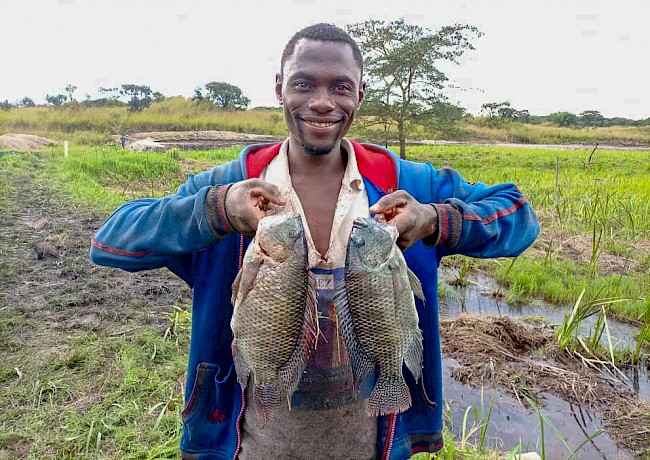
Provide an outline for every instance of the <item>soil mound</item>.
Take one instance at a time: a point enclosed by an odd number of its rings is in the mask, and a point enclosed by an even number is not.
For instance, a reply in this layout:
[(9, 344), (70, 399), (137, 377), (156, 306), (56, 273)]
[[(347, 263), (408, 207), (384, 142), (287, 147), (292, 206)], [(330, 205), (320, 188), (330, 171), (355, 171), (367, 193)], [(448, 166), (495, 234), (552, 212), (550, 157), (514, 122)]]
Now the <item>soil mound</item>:
[(443, 355), (456, 359), (460, 365), (452, 371), (452, 377), (464, 383), (477, 386), (492, 384), (503, 388), (514, 395), (522, 405), (536, 404), (543, 409), (544, 393), (552, 393), (567, 401), (589, 406), (603, 413), (605, 418), (607, 431), (619, 443), (639, 454), (650, 454), (650, 405), (638, 399), (617, 378), (616, 372), (588, 365), (585, 361), (574, 355), (560, 351), (554, 341), (552, 332), (548, 328), (531, 326), (511, 317), (462, 314), (455, 318), (441, 321), (441, 338)]
[(0, 148), (20, 150), (38, 149), (47, 146), (52, 145), (56, 142), (46, 138), (34, 135), (9, 133), (9, 134), (0, 135)]

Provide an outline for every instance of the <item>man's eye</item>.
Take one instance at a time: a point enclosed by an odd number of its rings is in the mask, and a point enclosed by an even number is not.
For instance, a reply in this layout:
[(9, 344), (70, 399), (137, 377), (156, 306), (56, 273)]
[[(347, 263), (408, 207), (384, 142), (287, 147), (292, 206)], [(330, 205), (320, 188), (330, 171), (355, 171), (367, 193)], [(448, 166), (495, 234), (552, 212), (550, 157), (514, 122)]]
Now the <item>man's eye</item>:
[(347, 85), (338, 85), (335, 87), (335, 91), (344, 92), (350, 92), (351, 90), (351, 88)]
[(300, 82), (295, 82), (293, 86), (296, 88), (303, 89), (307, 89), (311, 86), (306, 82), (298, 81)]

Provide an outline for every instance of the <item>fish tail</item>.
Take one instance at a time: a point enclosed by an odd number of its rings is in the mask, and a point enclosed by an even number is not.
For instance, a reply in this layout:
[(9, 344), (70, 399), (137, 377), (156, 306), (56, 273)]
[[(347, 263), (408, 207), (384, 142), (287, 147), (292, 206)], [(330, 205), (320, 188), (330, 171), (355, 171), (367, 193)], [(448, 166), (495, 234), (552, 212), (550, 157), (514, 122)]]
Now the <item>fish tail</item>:
[(404, 362), (416, 381), (419, 381), (422, 376), (423, 348), (422, 335), (420, 330), (418, 329), (405, 351)]
[(303, 325), (298, 339), (296, 347), (288, 361), (279, 369), (279, 379), (288, 395), (289, 399), (298, 386), (307, 360), (311, 350), (315, 347), (320, 331), (318, 321), (317, 298), (316, 281), (310, 271), (308, 278), (308, 282), (307, 297), (303, 321)]
[(375, 367), (374, 363), (364, 350), (362, 345), (358, 339), (354, 328), (352, 315), (348, 299), (346, 286), (343, 282), (336, 286), (333, 300), (340, 330), (344, 340), (350, 359), (350, 364), (352, 369), (355, 388), (359, 386), (363, 379), (373, 372)]
[(280, 389), (277, 384), (271, 383), (273, 384), (255, 384), (253, 388), (253, 397), (258, 417), (264, 421), (268, 421), (272, 420), (278, 416), (281, 397)]
[(403, 412), (409, 409), (412, 403), (411, 396), (408, 386), (401, 374), (391, 379), (384, 378), (381, 374), (367, 402), (367, 411), (368, 415), (373, 416), (387, 415), (387, 414)]

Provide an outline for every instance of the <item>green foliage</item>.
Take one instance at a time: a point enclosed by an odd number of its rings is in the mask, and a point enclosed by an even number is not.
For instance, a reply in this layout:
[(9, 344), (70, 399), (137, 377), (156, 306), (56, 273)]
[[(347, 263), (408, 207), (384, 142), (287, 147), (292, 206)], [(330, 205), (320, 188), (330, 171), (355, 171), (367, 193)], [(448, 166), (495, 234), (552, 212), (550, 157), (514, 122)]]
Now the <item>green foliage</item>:
[[(154, 93), (149, 86), (145, 85), (127, 84), (122, 84), (119, 90), (120, 95), (128, 99), (128, 110), (134, 112), (138, 112), (150, 106), (154, 99)], [(157, 97), (161, 97), (160, 93), (155, 93)]]
[(14, 106), (7, 100), (3, 101), (0, 101), (0, 110), (7, 111), (8, 111)]
[(35, 103), (34, 102), (31, 98), (27, 97), (25, 97), (18, 101), (18, 107), (35, 107)]
[(46, 100), (48, 104), (53, 105), (51, 106), (59, 107), (65, 104), (67, 100), (67, 96), (63, 94), (53, 95), (46, 94)]
[[(445, 61), (455, 63), (465, 51), (473, 49), (470, 39), (481, 35), (476, 27), (458, 24), (443, 27), (436, 31), (406, 23), (403, 18), (391, 22), (371, 20), (348, 25), (348, 31), (358, 42), (365, 59), (365, 70), (369, 84), (361, 110), (367, 124), (382, 126), (387, 138), (391, 129), (396, 130), (400, 145), (400, 157), (405, 158), (405, 146), (406, 136), (415, 125), (435, 126), (441, 118), (451, 121), (458, 121), (462, 116), (462, 110), (450, 111), (449, 104), (443, 92), (447, 79), (438, 64)], [(440, 104), (447, 104), (446, 110), (440, 108)]]
[(568, 112), (555, 112), (550, 114), (545, 118), (550, 122), (561, 127), (570, 127), (578, 125), (578, 118), (575, 114)]
[(240, 88), (225, 82), (212, 81), (204, 85), (205, 95), (200, 87), (195, 89), (194, 101), (199, 102), (206, 101), (223, 110), (245, 110), (250, 103), (250, 99), (244, 96)]

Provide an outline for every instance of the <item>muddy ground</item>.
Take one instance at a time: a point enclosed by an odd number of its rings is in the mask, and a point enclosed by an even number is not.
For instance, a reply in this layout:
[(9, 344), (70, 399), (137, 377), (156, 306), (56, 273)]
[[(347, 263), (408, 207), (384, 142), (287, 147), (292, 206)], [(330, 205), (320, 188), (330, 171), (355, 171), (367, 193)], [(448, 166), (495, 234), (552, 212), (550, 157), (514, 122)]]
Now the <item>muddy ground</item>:
[[(179, 302), (188, 303), (192, 292), (166, 270), (130, 273), (93, 265), (88, 258), (90, 239), (105, 217), (73, 205), (66, 196), (36, 185), (28, 174), (0, 172), (0, 311), (4, 320), (0, 322), (0, 352), (2, 356), (0, 384), (12, 387), (22, 385), (20, 372), (27, 349), (32, 360), (46, 361), (52, 356), (65, 354), (80, 336), (91, 333), (106, 337), (127, 333), (135, 328), (155, 327), (162, 335), (169, 323), (160, 312), (169, 311)], [(511, 392), (525, 404), (527, 397), (537, 400), (535, 395), (543, 391), (554, 393), (564, 398), (592, 405), (607, 414), (609, 432), (617, 442), (637, 453), (647, 452), (650, 442), (650, 408), (632, 397), (628, 391), (600, 372), (587, 368), (576, 358), (559, 353), (554, 347), (549, 330), (537, 329), (510, 318), (483, 318), (462, 315), (459, 319), (442, 321), (442, 335), (444, 352), (462, 365), (454, 371), (454, 376), (461, 381), (477, 385), (490, 381)], [(22, 458), (29, 449), (30, 438), (15, 437), (0, 443), (0, 455), (3, 451), (11, 458)], [(59, 257), (36, 258), (35, 244), (44, 241), (55, 246)], [(86, 408), (98, 400), (98, 388), (90, 387), (75, 396), (86, 403)], [(16, 408), (9, 405), (0, 409), (5, 414)]]

